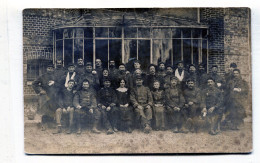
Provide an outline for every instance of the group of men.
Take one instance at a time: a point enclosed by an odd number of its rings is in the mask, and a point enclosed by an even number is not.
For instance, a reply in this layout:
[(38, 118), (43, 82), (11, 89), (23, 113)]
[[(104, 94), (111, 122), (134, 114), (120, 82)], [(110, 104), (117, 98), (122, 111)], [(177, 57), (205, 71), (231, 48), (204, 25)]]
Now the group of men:
[(103, 68), (101, 60), (97, 58), (95, 64), (96, 66), (94, 70), (92, 63), (88, 61), (84, 66), (84, 62), (81, 58), (77, 60), (77, 65), (69, 64), (67, 69), (63, 68), (62, 60), (56, 60), (56, 68), (52, 65), (48, 65), (47, 72), (33, 82), (33, 87), (36, 93), (40, 95), (39, 104), (39, 110), (43, 114), (42, 119), (42, 124), (46, 123), (48, 117), (53, 117), (57, 123), (57, 127), (54, 134), (62, 133), (62, 119), (68, 120), (68, 134), (72, 133), (75, 125), (77, 134), (81, 133), (82, 125), (87, 125), (81, 122), (84, 117), (92, 118), (92, 132), (96, 133), (100, 133), (100, 126), (106, 129), (107, 134), (112, 134), (119, 129), (131, 133), (133, 129), (138, 128), (142, 129), (145, 133), (149, 133), (153, 130), (172, 130), (176, 133), (198, 132), (201, 127), (203, 121), (210, 135), (215, 135), (219, 133), (223, 122), (229, 122), (231, 130), (238, 130), (245, 116), (245, 109), (242, 102), (247, 99), (247, 95), (248, 91), (247, 84), (240, 76), (240, 71), (235, 63), (230, 63), (230, 71), (223, 76), (218, 74), (218, 66), (212, 66), (209, 74), (205, 71), (205, 67), (202, 63), (198, 67), (192, 64), (185, 69), (183, 62), (178, 62), (176, 70), (170, 65), (166, 65), (162, 61), (158, 66), (151, 64), (146, 72), (142, 70), (141, 62), (136, 60), (133, 65), (133, 69), (127, 71), (125, 64), (119, 64), (117, 69), (114, 60), (109, 61), (109, 69)]

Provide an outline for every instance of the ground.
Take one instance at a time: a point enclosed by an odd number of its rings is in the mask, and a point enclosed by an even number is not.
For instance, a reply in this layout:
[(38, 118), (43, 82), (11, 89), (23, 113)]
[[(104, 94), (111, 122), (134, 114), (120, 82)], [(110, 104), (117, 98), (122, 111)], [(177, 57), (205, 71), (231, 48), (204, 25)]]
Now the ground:
[(130, 153), (134, 154), (135, 153), (206, 153), (210, 152), (213, 153), (247, 153), (252, 151), (252, 122), (247, 122), (237, 131), (222, 131), (220, 134), (213, 136), (205, 132), (184, 134), (182, 133), (172, 133), (170, 130), (166, 131), (153, 131), (149, 134), (145, 134), (139, 130), (134, 130), (132, 134), (122, 132), (118, 132), (112, 135), (106, 135), (105, 131), (100, 134), (94, 134), (85, 129), (81, 135), (77, 135), (74, 133), (69, 135), (64, 132), (55, 136), (52, 133), (54, 129), (48, 129), (45, 131), (41, 131), (39, 127), (26, 122), (25, 129), (25, 137), (24, 141), (25, 145), (25, 152), (31, 154), (94, 154), (103, 153), (107, 154), (114, 153), (121, 153), (125, 154)]

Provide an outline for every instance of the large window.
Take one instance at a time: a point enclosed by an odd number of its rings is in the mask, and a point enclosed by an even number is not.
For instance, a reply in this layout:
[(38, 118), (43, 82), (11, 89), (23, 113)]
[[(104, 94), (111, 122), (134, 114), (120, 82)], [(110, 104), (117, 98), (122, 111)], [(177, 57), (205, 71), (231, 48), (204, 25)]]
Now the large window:
[(98, 58), (102, 60), (104, 67), (108, 67), (108, 62), (114, 59), (117, 65), (122, 62), (127, 63), (134, 59), (140, 60), (142, 63), (143, 69), (146, 69), (150, 63), (157, 64), (160, 62), (164, 62), (167, 64), (175, 65), (176, 62), (182, 60), (187, 65), (191, 63), (197, 65), (201, 63), (207, 64), (208, 50), (208, 42), (207, 38), (208, 32), (207, 28), (203, 27), (170, 27), (165, 26), (161, 27), (152, 27), (154, 26), (146, 27), (135, 27), (106, 26), (102, 27), (71, 27), (54, 30), (54, 59), (62, 58), (65, 66), (69, 63), (76, 63), (78, 58), (83, 58), (85, 63), (88, 62), (93, 62), (95, 67), (94, 60)]

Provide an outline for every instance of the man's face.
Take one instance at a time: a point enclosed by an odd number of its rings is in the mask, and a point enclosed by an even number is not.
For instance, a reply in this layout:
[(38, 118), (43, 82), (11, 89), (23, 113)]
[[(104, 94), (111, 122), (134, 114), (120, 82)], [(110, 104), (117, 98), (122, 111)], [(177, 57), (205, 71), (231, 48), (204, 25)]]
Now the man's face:
[(107, 77), (109, 73), (108, 70), (104, 70), (103, 72), (103, 76), (106, 77)]
[(100, 59), (96, 59), (96, 66), (101, 67), (102, 63)]
[(69, 72), (72, 73), (75, 71), (75, 67), (73, 66), (69, 66), (68, 69)]
[(173, 69), (171, 67), (167, 67), (166, 72), (168, 74), (172, 74), (173, 73)]
[(56, 65), (56, 66), (60, 68), (61, 66), (62, 68), (62, 61), (61, 60), (57, 60)]
[(78, 59), (77, 63), (79, 64), (77, 65), (83, 66), (84, 64), (83, 59)]
[(119, 71), (123, 72), (124, 70), (125, 72), (125, 66), (121, 65), (119, 67)]
[(150, 74), (155, 74), (156, 71), (154, 66), (152, 66), (149, 68)]
[(199, 67), (199, 71), (204, 71), (205, 70), (203, 66), (201, 64)]
[(52, 73), (54, 71), (53, 67), (47, 67), (47, 73)]
[(143, 80), (141, 79), (137, 79), (136, 81), (136, 85), (139, 86), (141, 86), (143, 82)]
[(171, 85), (174, 86), (176, 86), (178, 81), (176, 79), (172, 79), (171, 81)]
[(83, 82), (83, 86), (82, 84), (83, 89), (85, 89), (85, 90), (89, 88), (90, 87), (89, 82)]
[(142, 74), (140, 73), (142, 73), (140, 69), (137, 69), (135, 72), (135, 74), (138, 76)]
[(183, 69), (183, 63), (178, 63), (178, 69)]
[(165, 68), (165, 65), (164, 64), (160, 64), (159, 67), (159, 68), (162, 72)]
[(196, 72), (196, 68), (194, 66), (190, 66), (189, 70), (191, 73), (195, 73)]
[(216, 74), (218, 72), (218, 68), (217, 67), (213, 67), (212, 69), (212, 73)]
[(215, 83), (212, 79), (209, 79), (207, 84), (208, 84), (209, 87), (213, 87)]
[(111, 68), (115, 67), (115, 61), (110, 61), (110, 66)]
[(232, 73), (234, 69), (234, 67), (231, 67), (229, 69)]
[(87, 65), (86, 67), (86, 71), (89, 72), (93, 71), (92, 70), (92, 66), (91, 65)]
[(153, 86), (155, 89), (159, 89), (160, 85), (160, 83), (158, 82), (154, 82)]
[(136, 69), (140, 69), (141, 66), (140, 63), (136, 62), (134, 64), (134, 68)]
[(110, 81), (106, 81), (105, 80), (104, 85), (106, 88), (110, 87), (111, 83)]
[(72, 89), (74, 85), (74, 82), (70, 81), (68, 84), (68, 88)]
[(235, 78), (238, 78), (240, 75), (239, 71), (233, 71), (233, 74)]
[(187, 84), (189, 89), (193, 89), (195, 84), (194, 85), (194, 81), (189, 81)]

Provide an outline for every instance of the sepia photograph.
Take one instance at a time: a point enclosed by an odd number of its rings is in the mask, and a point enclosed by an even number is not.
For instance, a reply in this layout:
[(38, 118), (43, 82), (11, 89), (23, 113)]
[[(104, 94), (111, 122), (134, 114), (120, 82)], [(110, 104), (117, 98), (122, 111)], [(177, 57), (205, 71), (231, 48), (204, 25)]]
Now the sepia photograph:
[(252, 134), (252, 86), (251, 51), (251, 8), (241, 7), (239, 8), (142, 8), (56, 9), (44, 9), (30, 8), (23, 10), (23, 81), (24, 103), (24, 153), (29, 154), (160, 154), (223, 154), (251, 153), (253, 149)]

